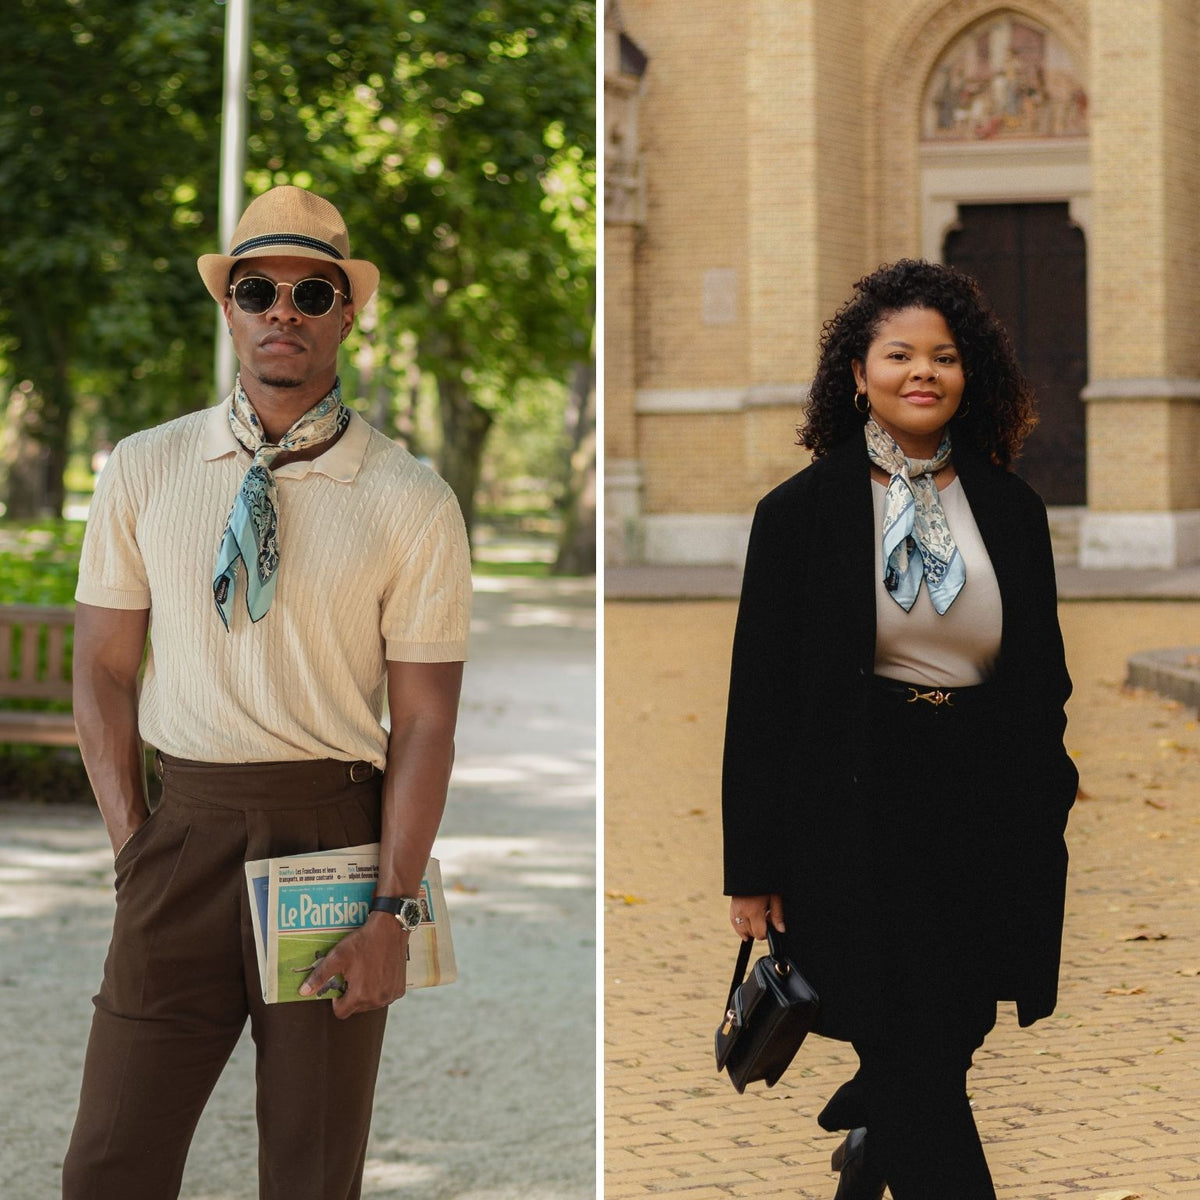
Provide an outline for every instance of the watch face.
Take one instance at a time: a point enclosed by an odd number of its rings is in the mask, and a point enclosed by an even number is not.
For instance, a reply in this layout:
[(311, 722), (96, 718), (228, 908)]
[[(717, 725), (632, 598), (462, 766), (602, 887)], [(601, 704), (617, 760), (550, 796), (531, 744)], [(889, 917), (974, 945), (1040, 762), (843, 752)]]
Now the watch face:
[(419, 901), (415, 899), (405, 899), (401, 905), (397, 916), (401, 923), (409, 930), (413, 930), (420, 924), (422, 917), (422, 911)]

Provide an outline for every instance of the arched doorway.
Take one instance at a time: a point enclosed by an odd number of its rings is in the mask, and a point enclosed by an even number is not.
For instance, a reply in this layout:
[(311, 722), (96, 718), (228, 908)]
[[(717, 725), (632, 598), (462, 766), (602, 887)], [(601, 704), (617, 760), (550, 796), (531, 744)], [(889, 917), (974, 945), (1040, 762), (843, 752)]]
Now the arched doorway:
[(1026, 14), (1000, 9), (965, 28), (947, 43), (926, 79), (921, 114), (921, 253), (959, 267), (978, 278), (1010, 333), (1022, 367), (1037, 389), (1042, 420), (1016, 467), (1052, 506), (1075, 507), (1086, 503), (1085, 414), (1081, 394), (1087, 382), (1087, 232), (1091, 190), (1088, 148), (1088, 98), (1074, 54), (1053, 31)]
[(1085, 417), (1081, 393), (1087, 381), (1087, 303), (1086, 250), (1083, 232), (1071, 221), (1067, 203), (960, 204), (958, 225), (945, 238), (942, 260), (976, 277), (1010, 333), (1019, 362), (1037, 391), (1041, 420), (1016, 468), (1051, 505), (1081, 505), (1086, 500)]

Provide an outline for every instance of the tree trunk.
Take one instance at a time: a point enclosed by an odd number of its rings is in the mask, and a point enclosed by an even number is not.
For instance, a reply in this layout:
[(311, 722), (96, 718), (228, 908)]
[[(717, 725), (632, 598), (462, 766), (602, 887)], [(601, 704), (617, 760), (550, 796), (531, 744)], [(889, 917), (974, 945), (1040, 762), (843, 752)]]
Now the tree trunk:
[(23, 398), (23, 409), (12, 423), (16, 443), (13, 452), (4, 456), (10, 460), (6, 492), (6, 513), (11, 520), (62, 516), (65, 498), (64, 476), (68, 458), (70, 420), (74, 402), (69, 375), (70, 355), (66, 331), (54, 327), (43, 330), (23, 330), (22, 349), (14, 358), (15, 376), (30, 381), (16, 389), (9, 405), (18, 407), (17, 397)]
[(62, 517), (65, 503), (65, 474), (69, 451), (70, 420), (74, 404), (74, 398), (68, 375), (68, 364), (65, 346), (55, 345), (55, 360), (50, 375), (50, 386), (43, 399), (39, 437), (46, 449), (46, 505), (49, 516)]
[(570, 473), (563, 504), (563, 527), (552, 573), (558, 575), (590, 575), (595, 573), (597, 556), (596, 509), (596, 413), (595, 368), (593, 363), (578, 363), (572, 374), (570, 414), (573, 418), (570, 431), (571, 442)]
[(45, 515), (47, 505), (46, 496), (45, 448), (32, 436), (31, 427), (33, 419), (29, 410), (30, 393), (20, 388), (11, 391), (0, 436), (0, 468), (3, 472), (3, 488), (4, 515), (10, 520), (33, 520)]
[(472, 533), (475, 515), (475, 498), (480, 480), (484, 445), (493, 421), (491, 414), (472, 400), (468, 389), (461, 379), (439, 376), (437, 382), (440, 421), (443, 435), (441, 473), (457, 496), (469, 537)]

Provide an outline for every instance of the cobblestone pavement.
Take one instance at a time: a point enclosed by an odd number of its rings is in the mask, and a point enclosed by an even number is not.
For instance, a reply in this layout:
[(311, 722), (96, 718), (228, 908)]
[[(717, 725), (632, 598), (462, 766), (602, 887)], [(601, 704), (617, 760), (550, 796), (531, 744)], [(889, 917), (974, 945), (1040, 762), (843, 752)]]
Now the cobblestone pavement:
[[(1156, 696), (1123, 690), (1125, 660), (1134, 651), (1200, 642), (1200, 603), (1064, 603), (1061, 613), (1075, 687), (1067, 742), (1081, 769), (1081, 797), (1067, 832), (1072, 856), (1059, 1010), (1054, 1017), (1021, 1031), (1008, 1004), (969, 1076), (972, 1099), (1001, 1200), (1200, 1198), (1200, 737), (1195, 712)], [(605, 1199), (691, 1200), (768, 1197), (824, 1200), (836, 1190), (828, 1159), (839, 1138), (818, 1129), (813, 1115), (855, 1064), (849, 1046), (811, 1037), (778, 1087), (738, 1094), (712, 1067), (712, 1033), (723, 1006), (736, 947), (721, 894), (718, 779), (728, 657), (735, 607), (730, 601), (610, 604), (606, 605), (605, 950)]]

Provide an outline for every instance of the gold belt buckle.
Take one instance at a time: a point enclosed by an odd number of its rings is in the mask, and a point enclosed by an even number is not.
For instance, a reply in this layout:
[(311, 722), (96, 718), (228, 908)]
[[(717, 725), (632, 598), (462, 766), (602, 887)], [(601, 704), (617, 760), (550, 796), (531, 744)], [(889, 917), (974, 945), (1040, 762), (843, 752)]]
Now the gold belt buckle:
[(358, 761), (351, 764), (349, 773), (351, 781), (355, 783), (364, 782), (372, 778), (375, 769), (372, 763)]
[(912, 693), (906, 702), (911, 704), (921, 700), (928, 702), (935, 707), (943, 705), (953, 707), (954, 691), (944, 691), (940, 689), (933, 689), (923, 692), (917, 688), (910, 686), (908, 690)]

